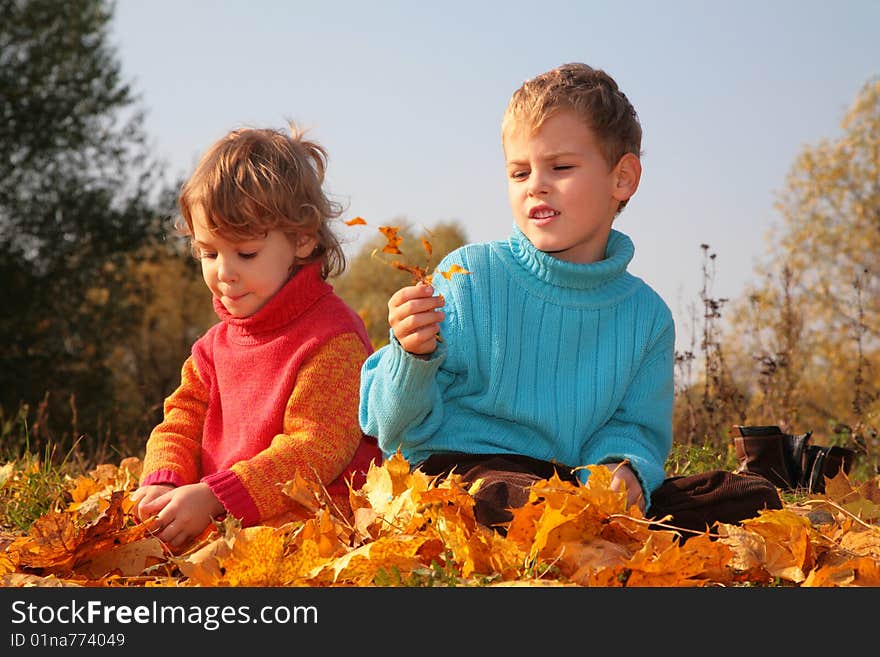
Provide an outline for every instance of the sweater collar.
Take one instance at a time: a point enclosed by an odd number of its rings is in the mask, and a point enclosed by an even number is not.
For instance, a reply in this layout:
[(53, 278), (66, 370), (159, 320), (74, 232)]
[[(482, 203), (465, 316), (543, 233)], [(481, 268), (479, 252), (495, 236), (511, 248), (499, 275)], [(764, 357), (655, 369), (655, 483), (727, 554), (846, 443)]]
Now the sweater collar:
[(332, 290), (331, 286), (321, 276), (321, 261), (316, 261), (302, 266), (263, 307), (251, 316), (244, 318), (235, 318), (226, 309), (218, 298), (214, 297), (213, 306), (218, 316), (226, 325), (230, 334), (245, 338), (254, 338), (259, 335), (271, 332), (288, 325), (302, 315), (319, 299)]
[(561, 260), (536, 248), (518, 226), (514, 225), (514, 230), (508, 242), (514, 259), (531, 274), (543, 282), (559, 287), (580, 290), (594, 290), (620, 281), (634, 255), (634, 244), (628, 236), (613, 229), (610, 232), (606, 248), (606, 258), (600, 261), (586, 264), (573, 263)]

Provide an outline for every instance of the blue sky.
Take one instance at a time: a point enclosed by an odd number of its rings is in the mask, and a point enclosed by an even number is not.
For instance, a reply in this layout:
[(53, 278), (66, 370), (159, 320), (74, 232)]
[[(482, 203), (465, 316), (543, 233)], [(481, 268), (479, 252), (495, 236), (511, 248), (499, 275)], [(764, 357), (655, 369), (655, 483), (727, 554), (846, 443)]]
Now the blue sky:
[[(880, 0), (703, 2), (678, 0), (484, 2), (447, 0), (441, 3), (298, 1), (118, 0), (111, 35), (127, 78), (147, 112), (146, 127), (156, 154), (165, 161), (170, 177), (187, 175), (201, 152), (227, 130), (245, 125), (284, 127), (288, 118), (306, 127), (329, 151), (328, 191), (347, 208), (344, 219), (359, 215), (375, 226), (406, 220), (427, 228), (439, 221), (459, 220), (472, 241), (507, 238), (511, 227), (499, 130), (500, 119), (510, 94), (524, 80), (566, 61), (582, 61), (610, 72), (635, 105), (644, 129), (641, 188), (614, 226), (632, 237), (637, 251), (630, 270), (647, 281), (666, 299), (677, 319), (680, 349), (687, 346), (690, 309), (699, 299), (704, 242), (717, 254), (713, 296), (735, 298), (756, 275), (756, 265), (767, 253), (765, 234), (780, 219), (774, 204), (797, 154), (807, 145), (840, 135), (840, 120), (862, 86), (880, 72)], [(352, 252), (366, 235), (364, 227), (342, 227), (341, 236)]]

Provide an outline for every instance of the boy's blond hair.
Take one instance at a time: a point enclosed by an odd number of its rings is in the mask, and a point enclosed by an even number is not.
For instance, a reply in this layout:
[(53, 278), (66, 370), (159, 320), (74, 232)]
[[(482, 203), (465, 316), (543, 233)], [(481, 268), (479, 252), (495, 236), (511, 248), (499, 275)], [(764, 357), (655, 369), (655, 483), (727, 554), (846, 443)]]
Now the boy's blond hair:
[(300, 264), (322, 259), (322, 277), (334, 276), (344, 271), (345, 259), (342, 247), (328, 225), (329, 221), (341, 215), (341, 205), (329, 200), (323, 189), (327, 160), (326, 150), (316, 142), (304, 139), (303, 133), (291, 122), (290, 133), (272, 129), (243, 128), (231, 131), (212, 145), (200, 160), (188, 181), (182, 186), (178, 200), (182, 220), (177, 223), (180, 232), (191, 237), (193, 233), (193, 208), (202, 207), (210, 231), (230, 241), (242, 241), (264, 236), (271, 230), (280, 230), (295, 242), (302, 237), (313, 237), (318, 241), (313, 254)]
[[(613, 168), (626, 153), (631, 153), (640, 158), (642, 133), (641, 126), (635, 109), (612, 77), (603, 71), (581, 63), (568, 63), (541, 74), (525, 82), (512, 95), (502, 120), (502, 139), (513, 131), (525, 129), (531, 133), (539, 129), (544, 122), (559, 111), (570, 110), (583, 119), (595, 135), (600, 149), (609, 168)], [(627, 204), (622, 201), (619, 210)]]

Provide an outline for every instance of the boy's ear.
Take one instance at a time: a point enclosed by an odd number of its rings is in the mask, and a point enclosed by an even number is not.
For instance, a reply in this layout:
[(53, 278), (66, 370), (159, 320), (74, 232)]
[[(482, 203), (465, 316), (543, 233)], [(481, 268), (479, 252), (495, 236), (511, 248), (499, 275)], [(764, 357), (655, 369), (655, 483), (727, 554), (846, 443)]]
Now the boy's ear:
[(628, 200), (637, 190), (640, 180), (642, 168), (640, 160), (634, 153), (626, 153), (621, 158), (615, 168), (614, 175), (614, 182), (613, 197), (620, 202)]

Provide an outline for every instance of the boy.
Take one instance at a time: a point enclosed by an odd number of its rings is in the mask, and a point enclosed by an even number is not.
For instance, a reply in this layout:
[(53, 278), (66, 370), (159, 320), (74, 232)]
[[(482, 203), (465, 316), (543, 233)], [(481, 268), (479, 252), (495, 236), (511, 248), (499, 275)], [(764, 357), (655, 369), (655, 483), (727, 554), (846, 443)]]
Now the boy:
[(614, 489), (625, 487), (628, 503), (647, 511), (651, 493), (665, 478), (664, 465), (672, 444), (674, 325), (669, 307), (646, 283), (625, 271), (635, 252), (630, 238), (611, 227), (614, 219), (637, 190), (641, 175), (641, 129), (635, 110), (610, 76), (583, 64), (566, 64), (527, 81), (513, 94), (502, 121), (502, 139), (514, 225), (510, 240), (464, 246), (449, 254), (436, 268), (445, 272), (455, 263), (471, 273), (402, 288), (389, 299), (390, 343), (367, 358), (361, 372), (360, 425), (365, 433), (376, 437), (386, 456), (400, 450), (409, 463), (429, 474), (459, 473), (465, 481), (484, 480), (476, 496), (475, 513), (479, 522), (502, 529), (511, 509), (527, 502), (529, 485), (556, 472), (565, 479), (587, 481), (589, 464), (607, 464), (614, 472)]

